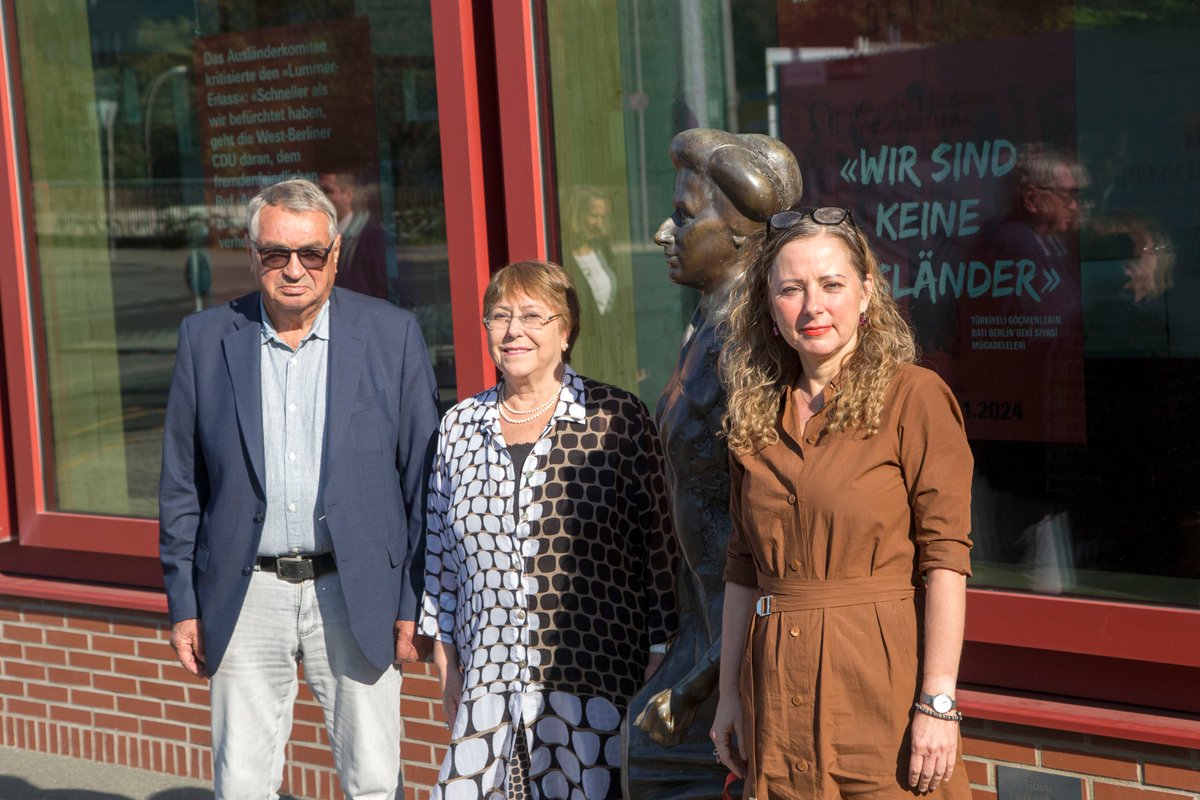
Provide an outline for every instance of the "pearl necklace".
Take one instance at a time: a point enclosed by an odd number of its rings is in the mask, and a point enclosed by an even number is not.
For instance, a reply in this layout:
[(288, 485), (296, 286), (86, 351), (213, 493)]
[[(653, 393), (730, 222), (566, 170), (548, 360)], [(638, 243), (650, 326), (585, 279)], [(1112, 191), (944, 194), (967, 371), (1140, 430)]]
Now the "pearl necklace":
[[(519, 411), (512, 408), (506, 403), (504, 396), (504, 385), (502, 381), (498, 389), (498, 400), (497, 409), (501, 418), (507, 422), (514, 425), (526, 424), (536, 419), (557, 403), (560, 393), (566, 382), (566, 374), (564, 373), (564, 381), (545, 403), (530, 411)], [(516, 419), (513, 417), (527, 417), (524, 419)]]

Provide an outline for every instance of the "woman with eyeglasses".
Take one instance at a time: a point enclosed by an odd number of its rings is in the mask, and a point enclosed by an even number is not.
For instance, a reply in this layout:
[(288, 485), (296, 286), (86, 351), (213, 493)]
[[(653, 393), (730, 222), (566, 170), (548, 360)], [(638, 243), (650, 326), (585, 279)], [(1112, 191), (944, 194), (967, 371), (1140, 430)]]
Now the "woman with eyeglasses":
[(458, 404), (442, 420), (430, 479), (426, 576), (420, 632), (435, 639), (434, 658), (440, 676), (451, 743), (432, 796), (447, 800), (552, 797), (604, 800), (621, 797), (620, 726), (630, 698), (659, 665), (676, 625), (673, 579), (677, 548), (669, 521), (661, 447), (652, 418), (634, 394), (578, 375), (567, 363), (579, 332), (579, 302), (573, 283), (559, 265), (528, 260), (497, 271), (484, 295), (488, 350), (503, 378), (496, 386)]
[(914, 365), (914, 335), (897, 308), (865, 236), (846, 209), (828, 207), (781, 212), (769, 219), (767, 245), (731, 294), (727, 344), (719, 366), (729, 399), (724, 424), (730, 447), (732, 533), (727, 555), (719, 702), (712, 733), (721, 761), (747, 779), (744, 797), (777, 800), (847, 797), (900, 797), (928, 793), (967, 800), (970, 791), (965, 771), (957, 766), (960, 740), (955, 692), (965, 613), (965, 578), (969, 574), (971, 457), (959, 408), (948, 387), (932, 372)]

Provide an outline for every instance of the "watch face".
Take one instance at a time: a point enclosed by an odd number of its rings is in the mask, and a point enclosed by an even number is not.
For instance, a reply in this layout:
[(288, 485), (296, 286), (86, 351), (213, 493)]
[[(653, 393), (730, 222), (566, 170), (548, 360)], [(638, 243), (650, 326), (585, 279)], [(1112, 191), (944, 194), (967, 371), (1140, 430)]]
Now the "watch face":
[(933, 698), (932, 705), (933, 709), (940, 713), (948, 713), (954, 708), (954, 701), (948, 695), (940, 694)]

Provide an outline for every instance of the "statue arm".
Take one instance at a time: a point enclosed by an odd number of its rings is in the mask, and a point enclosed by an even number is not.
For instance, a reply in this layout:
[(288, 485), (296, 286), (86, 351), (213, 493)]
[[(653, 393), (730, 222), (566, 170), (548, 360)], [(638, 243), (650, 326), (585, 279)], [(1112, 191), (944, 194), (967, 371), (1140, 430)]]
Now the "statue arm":
[(676, 746), (683, 741), (694, 719), (698, 709), (714, 691), (718, 682), (721, 645), (721, 639), (717, 638), (709, 647), (695, 667), (674, 685), (663, 690), (652, 697), (633, 723), (644, 731), (657, 743), (666, 747)]

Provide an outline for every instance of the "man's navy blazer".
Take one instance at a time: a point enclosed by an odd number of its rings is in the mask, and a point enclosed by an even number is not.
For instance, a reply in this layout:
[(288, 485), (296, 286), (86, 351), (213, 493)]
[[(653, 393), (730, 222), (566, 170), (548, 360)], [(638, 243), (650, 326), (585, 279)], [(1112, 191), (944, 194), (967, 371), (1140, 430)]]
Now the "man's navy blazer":
[[(366, 658), (381, 671), (393, 662), (393, 622), (416, 619), (424, 567), (424, 493), (427, 461), (437, 424), (436, 385), (422, 335), (413, 315), (382, 301), (335, 287), (330, 298), (326, 417), (321, 480), (313, 521), (323, 517), (330, 533), (353, 632)], [(166, 415), (160, 490), (160, 554), (172, 623), (195, 617), (201, 620), (208, 673), (217, 670), (234, 630), (258, 552), (266, 510), (260, 362), (262, 346), (260, 299), (257, 292), (186, 318), (182, 323)]]

